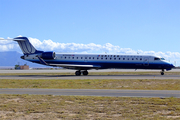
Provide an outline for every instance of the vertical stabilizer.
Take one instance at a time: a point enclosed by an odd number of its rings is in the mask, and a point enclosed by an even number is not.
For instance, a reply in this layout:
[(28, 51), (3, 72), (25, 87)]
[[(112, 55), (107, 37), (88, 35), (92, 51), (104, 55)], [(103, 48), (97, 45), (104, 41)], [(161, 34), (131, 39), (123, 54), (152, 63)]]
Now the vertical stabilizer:
[(22, 51), (25, 55), (37, 53), (38, 52), (34, 47), (29, 41), (27, 37), (17, 37), (12, 40), (17, 41)]

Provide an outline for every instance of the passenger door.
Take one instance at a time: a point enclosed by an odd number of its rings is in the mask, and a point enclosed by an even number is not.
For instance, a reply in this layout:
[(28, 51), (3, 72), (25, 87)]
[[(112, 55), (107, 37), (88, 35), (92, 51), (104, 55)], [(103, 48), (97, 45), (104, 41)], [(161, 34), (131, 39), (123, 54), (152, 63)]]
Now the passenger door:
[(145, 66), (149, 66), (149, 58), (147, 57), (145, 57), (143, 61), (143, 65)]

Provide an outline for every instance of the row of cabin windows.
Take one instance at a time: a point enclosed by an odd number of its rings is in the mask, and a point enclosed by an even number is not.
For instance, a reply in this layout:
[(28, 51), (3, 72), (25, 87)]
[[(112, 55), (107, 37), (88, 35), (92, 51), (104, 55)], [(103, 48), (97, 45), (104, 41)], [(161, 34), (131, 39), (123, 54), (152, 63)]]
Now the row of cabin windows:
[[(83, 57), (64, 57), (64, 59), (72, 59), (70, 58), (75, 59), (83, 59)], [(112, 59), (117, 60), (125, 60), (125, 58), (109, 58), (111, 60), (114, 60)], [(127, 60), (142, 60), (142, 58), (137, 59), (139, 58), (127, 58)], [(108, 58), (106, 57), (107, 58), (100, 57), (102, 58), (98, 57), (97, 56), (97, 61), (99, 59), (103, 60), (107, 60)], [(87, 58), (91, 59), (95, 59), (95, 57), (85, 57), (85, 59), (89, 59)], [(60, 58), (63, 59), (63, 57)]]
[[(100, 57), (122, 57), (124, 56), (116, 55), (101, 55), (98, 57), (102, 56)], [(128, 56), (131, 57), (143, 57), (141, 56)]]
[[(121, 57), (123, 56), (117, 55), (101, 55), (101, 57)], [(131, 55), (130, 57), (132, 57)]]

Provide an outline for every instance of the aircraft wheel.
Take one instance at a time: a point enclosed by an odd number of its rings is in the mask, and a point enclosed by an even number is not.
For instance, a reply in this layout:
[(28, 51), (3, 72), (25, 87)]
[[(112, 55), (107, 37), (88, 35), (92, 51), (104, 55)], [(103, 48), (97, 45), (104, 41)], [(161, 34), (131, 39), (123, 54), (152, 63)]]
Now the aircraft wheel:
[(161, 75), (164, 75), (164, 69), (162, 69)]
[(164, 72), (161, 72), (161, 75), (164, 75)]
[(81, 74), (81, 72), (80, 71), (76, 71), (75, 74), (76, 76), (80, 76)]
[(88, 75), (88, 71), (83, 71), (83, 75)]

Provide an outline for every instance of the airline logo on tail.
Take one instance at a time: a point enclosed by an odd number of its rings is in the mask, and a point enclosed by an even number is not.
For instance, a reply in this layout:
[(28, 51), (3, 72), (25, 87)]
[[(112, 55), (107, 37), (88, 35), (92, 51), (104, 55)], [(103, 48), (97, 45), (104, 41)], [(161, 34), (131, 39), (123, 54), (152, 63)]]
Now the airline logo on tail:
[(37, 51), (29, 41), (27, 37), (18, 37), (14, 38), (14, 41), (17, 41), (21, 49), (24, 54), (32, 54), (37, 52), (35, 51)]

